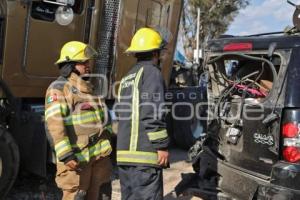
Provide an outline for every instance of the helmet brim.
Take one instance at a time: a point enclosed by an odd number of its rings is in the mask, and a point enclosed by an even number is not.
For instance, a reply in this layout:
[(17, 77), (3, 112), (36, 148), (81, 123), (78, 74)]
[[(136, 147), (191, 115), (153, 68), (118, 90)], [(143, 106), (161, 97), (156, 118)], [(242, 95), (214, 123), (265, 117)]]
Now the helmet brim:
[[(73, 58), (66, 57), (62, 58), (60, 58), (55, 62), (55, 66), (56, 65), (67, 62), (87, 62), (85, 61), (93, 59), (96, 55), (97, 57), (97, 51), (93, 48), (91, 46), (87, 45), (84, 50), (81, 51), (74, 55)], [(81, 53), (83, 52), (84, 54), (84, 56), (79, 59), (76, 59), (76, 56)]]
[(140, 53), (145, 53), (154, 51), (161, 50), (161, 48), (154, 48), (143, 50), (139, 50), (131, 48), (129, 48), (124, 52), (129, 54)]

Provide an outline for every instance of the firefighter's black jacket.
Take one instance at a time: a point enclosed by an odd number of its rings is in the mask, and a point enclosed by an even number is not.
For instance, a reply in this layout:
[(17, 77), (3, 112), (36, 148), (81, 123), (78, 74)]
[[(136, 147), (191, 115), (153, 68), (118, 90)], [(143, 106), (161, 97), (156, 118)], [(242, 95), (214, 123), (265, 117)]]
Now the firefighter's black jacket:
[(139, 165), (144, 166), (150, 166), (159, 167), (157, 159), (157, 150), (167, 148), (169, 141), (166, 129), (166, 124), (164, 118), (165, 109), (164, 96), (164, 83), (162, 75), (159, 69), (153, 65), (151, 61), (141, 61), (136, 64), (122, 80), (119, 87), (118, 98), (118, 102), (115, 107), (119, 118), (119, 124), (117, 140), (117, 161), (118, 165), (128, 165), (135, 166)]

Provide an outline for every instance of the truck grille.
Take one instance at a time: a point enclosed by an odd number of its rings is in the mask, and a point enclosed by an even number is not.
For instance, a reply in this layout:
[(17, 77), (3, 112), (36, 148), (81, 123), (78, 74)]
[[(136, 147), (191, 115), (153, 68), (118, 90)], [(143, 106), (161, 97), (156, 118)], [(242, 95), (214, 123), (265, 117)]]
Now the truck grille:
[[(113, 63), (114, 58), (115, 40), (115, 34), (118, 27), (118, 20), (119, 8), (120, 0), (104, 0), (104, 7), (102, 15), (102, 19), (99, 30), (98, 35), (98, 43), (97, 50), (99, 54), (96, 60), (96, 65), (95, 72), (98, 74), (104, 75), (109, 78)], [(104, 84), (100, 84), (102, 83), (99, 79), (100, 83), (96, 84), (96, 90), (98, 94), (104, 94), (108, 88), (104, 88)]]

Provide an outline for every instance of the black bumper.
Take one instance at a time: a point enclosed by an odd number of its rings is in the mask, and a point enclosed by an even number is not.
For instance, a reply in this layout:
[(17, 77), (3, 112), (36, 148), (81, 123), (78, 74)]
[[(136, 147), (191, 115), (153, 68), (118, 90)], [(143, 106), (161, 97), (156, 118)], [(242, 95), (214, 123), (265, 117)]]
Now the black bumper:
[(270, 184), (270, 185), (267, 186), (259, 185), (256, 196), (258, 200), (268, 200), (272, 199), (277, 200), (296, 200), (300, 199), (300, 192), (299, 190), (297, 191), (286, 188), (280, 187), (279, 186)]
[(270, 179), (266, 180), (257, 177), (250, 174), (233, 168), (219, 162), (218, 165), (218, 171), (221, 176), (220, 180), (219, 185), (222, 191), (232, 197), (238, 199), (252, 199), (267, 200), (271, 199), (286, 200), (300, 200), (300, 166), (281, 162), (274, 165), (272, 169), (272, 173)]

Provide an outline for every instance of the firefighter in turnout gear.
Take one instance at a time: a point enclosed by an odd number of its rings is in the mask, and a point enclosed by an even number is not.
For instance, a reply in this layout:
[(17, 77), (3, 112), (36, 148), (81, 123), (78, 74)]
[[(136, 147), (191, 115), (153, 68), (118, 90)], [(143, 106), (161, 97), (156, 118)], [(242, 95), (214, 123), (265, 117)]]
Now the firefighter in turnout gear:
[(60, 75), (58, 79), (51, 84), (47, 90), (45, 101), (45, 119), (47, 128), (52, 138), (57, 159), (57, 165), (56, 184), (63, 190), (63, 200), (87, 200), (110, 199), (111, 191), (110, 177), (112, 168), (109, 156), (112, 150), (110, 142), (111, 127), (108, 123), (107, 113), (104, 105), (98, 97), (92, 95), (92, 87), (86, 78), (90, 72), (89, 62), (96, 53), (94, 49), (84, 43), (76, 41), (72, 41), (65, 44), (62, 49), (60, 57), (56, 63), (59, 67), (60, 71)]
[(123, 200), (130, 200), (136, 199), (140, 200), (147, 199), (159, 200), (163, 199), (163, 178), (162, 169), (168, 166), (168, 157), (169, 155), (167, 150), (169, 139), (167, 134), (163, 111), (164, 111), (164, 81), (159, 68), (160, 58), (160, 53), (163, 46), (164, 42), (159, 33), (152, 29), (148, 28), (141, 28), (136, 33), (131, 41), (131, 45), (126, 52), (134, 54), (137, 59), (136, 65), (132, 67), (126, 76), (122, 79), (119, 87), (118, 102), (115, 106), (119, 120), (117, 140), (117, 162), (119, 169), (119, 175), (121, 186), (121, 194)]

